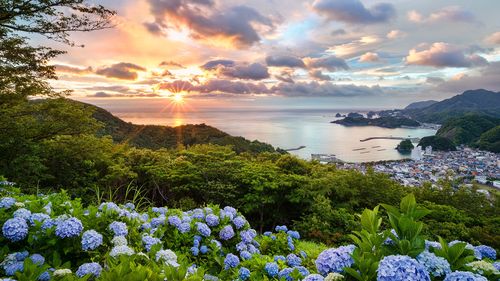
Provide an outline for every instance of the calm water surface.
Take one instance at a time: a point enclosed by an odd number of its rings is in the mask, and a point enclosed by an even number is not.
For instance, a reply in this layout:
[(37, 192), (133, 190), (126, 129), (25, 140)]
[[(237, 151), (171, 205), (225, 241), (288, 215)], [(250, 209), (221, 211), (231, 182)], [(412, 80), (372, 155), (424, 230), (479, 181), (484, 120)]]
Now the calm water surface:
[[(399, 153), (394, 149), (399, 142), (398, 140), (373, 140), (365, 142), (360, 142), (361, 139), (377, 136), (412, 137), (422, 137), (436, 134), (434, 129), (390, 129), (375, 127), (346, 127), (336, 124), (331, 124), (330, 121), (338, 119), (334, 117), (338, 110), (320, 110), (288, 109), (286, 110), (244, 110), (222, 111), (170, 112), (157, 113), (153, 112), (141, 113), (119, 112), (112, 112), (117, 116), (127, 121), (137, 124), (152, 124), (174, 126), (185, 124), (197, 124), (204, 123), (215, 127), (235, 136), (242, 136), (251, 140), (259, 140), (284, 149), (295, 148), (301, 146), (306, 146), (306, 148), (290, 152), (305, 159), (310, 159), (311, 154), (334, 154), (342, 160), (350, 162), (360, 162), (402, 159), (408, 157)], [(339, 111), (345, 113), (350, 111)]]

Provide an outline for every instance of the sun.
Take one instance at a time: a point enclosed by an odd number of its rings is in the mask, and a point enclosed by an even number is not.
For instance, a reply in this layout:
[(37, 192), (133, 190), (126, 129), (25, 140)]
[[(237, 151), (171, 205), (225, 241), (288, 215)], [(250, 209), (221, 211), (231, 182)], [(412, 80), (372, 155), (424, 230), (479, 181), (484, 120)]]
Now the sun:
[(174, 102), (178, 104), (179, 104), (184, 102), (184, 96), (180, 93), (176, 93), (171, 96), (171, 97), (173, 101)]

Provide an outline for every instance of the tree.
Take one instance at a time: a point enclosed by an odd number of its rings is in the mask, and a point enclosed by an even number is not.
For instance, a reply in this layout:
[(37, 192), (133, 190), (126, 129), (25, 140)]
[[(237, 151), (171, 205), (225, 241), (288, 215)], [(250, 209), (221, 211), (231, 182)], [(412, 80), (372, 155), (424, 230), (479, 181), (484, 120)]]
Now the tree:
[(412, 152), (410, 151), (415, 147), (409, 139), (405, 139), (400, 142), (396, 148), (399, 152), (404, 153)]

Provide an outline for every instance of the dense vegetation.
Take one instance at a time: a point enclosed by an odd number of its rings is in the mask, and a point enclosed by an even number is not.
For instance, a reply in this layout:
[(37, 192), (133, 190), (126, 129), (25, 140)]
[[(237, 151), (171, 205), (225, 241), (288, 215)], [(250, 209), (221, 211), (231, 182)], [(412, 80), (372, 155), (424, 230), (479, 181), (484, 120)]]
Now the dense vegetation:
[(500, 153), (500, 125), (497, 126), (487, 131), (482, 134), (481, 135), (477, 143), (477, 146), (481, 149), (491, 151), (496, 153)]
[(347, 117), (340, 120), (330, 122), (332, 123), (340, 124), (346, 126), (376, 126), (388, 128), (397, 128), (406, 126), (409, 127), (416, 127), (420, 125), (420, 123), (411, 119), (403, 117), (381, 117), (372, 119), (368, 118), (360, 117)]
[(421, 139), (418, 145), (424, 148), (428, 146), (432, 146), (433, 149), (439, 151), (452, 151), (456, 150), (456, 147), (454, 143), (449, 139), (444, 137), (438, 136), (429, 136)]
[(401, 141), (396, 148), (400, 153), (410, 153), (414, 146), (411, 141), (412, 140), (406, 139)]

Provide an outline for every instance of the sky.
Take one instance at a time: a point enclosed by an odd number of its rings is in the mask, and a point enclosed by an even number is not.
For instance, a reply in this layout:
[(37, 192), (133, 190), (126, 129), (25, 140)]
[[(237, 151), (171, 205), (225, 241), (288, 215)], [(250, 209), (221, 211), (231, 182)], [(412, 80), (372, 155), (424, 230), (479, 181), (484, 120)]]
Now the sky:
[(414, 101), (434, 99), (441, 100), (458, 94), (466, 90), (482, 88), (500, 92), (500, 23), (498, 16), (500, 1), (492, 0), (418, 1), (412, 0), (216, 0), (105, 0), (94, 2), (115, 10), (118, 14), (113, 18), (114, 28), (90, 33), (74, 33), (72, 39), (78, 44), (84, 44), (83, 48), (49, 43), (68, 52), (53, 61), (60, 79), (51, 83), (57, 89), (72, 89), (74, 98), (105, 106), (131, 100), (138, 109), (155, 100), (171, 99), (198, 107), (209, 106), (230, 107), (249, 106), (264, 107), (400, 107)]

